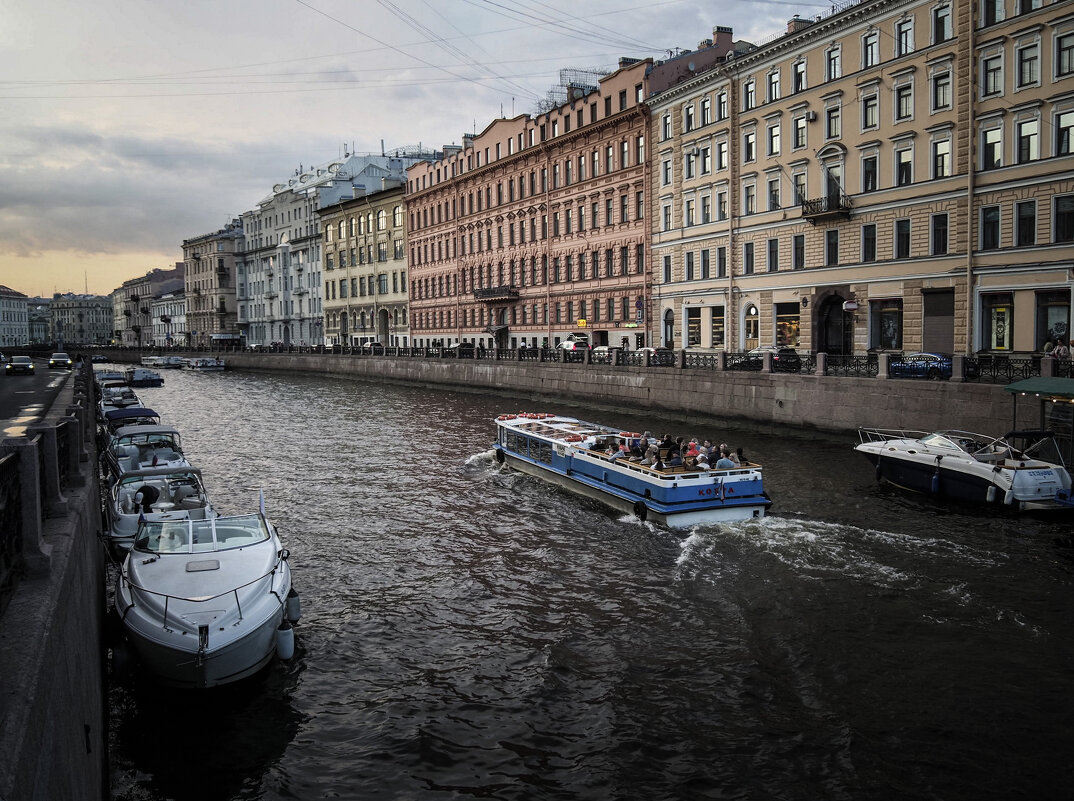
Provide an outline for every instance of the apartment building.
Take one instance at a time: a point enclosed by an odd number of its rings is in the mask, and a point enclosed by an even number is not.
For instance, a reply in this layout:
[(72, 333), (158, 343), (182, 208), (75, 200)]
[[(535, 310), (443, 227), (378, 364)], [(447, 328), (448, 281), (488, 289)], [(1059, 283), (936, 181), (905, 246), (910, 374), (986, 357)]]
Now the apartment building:
[(184, 290), (180, 289), (176, 291), (164, 293), (152, 301), (150, 311), (153, 331), (152, 343), (155, 347), (164, 348), (186, 345), (191, 340), (187, 335), (188, 329), (186, 321), (187, 302)]
[(410, 266), (410, 330), (416, 346), (470, 342), (487, 347), (553, 346), (571, 333), (586, 332), (594, 344), (642, 346), (649, 305), (648, 268), (649, 234), (647, 85), (652, 61), (623, 61), (612, 74), (564, 80), (564, 101), (533, 117), (525, 115), (495, 120), (476, 136), (465, 135), (462, 147), (447, 148), (442, 162), (417, 164), (407, 171), (407, 247)]
[(161, 295), (182, 289), (184, 285), (185, 262), (179, 262), (171, 270), (155, 269), (142, 276), (127, 281), (111, 293), (111, 299), (113, 322), (112, 343), (125, 346), (140, 347), (153, 345), (152, 300)]
[(241, 338), (238, 325), (237, 260), (245, 248), (245, 236), (241, 220), (237, 218), (218, 230), (184, 240), (185, 287), (179, 298), (184, 304), (183, 327), (178, 326), (179, 316), (174, 308), (161, 311), (169, 320), (153, 319), (154, 341), (159, 345), (170, 343), (209, 348), (221, 344), (240, 344)]
[(357, 345), (372, 341), (391, 346), (410, 345), (403, 180), (384, 180), (384, 189), (344, 200), (319, 212), (323, 235), (324, 314), (325, 336), (327, 344)]
[(28, 304), (30, 299), (25, 295), (4, 285), (0, 285), (0, 347), (22, 346), (32, 341), (30, 337)]
[(1053, 336), (1068, 336), (1074, 269), (1074, 161), (1070, 157), (1074, 115), (1074, 5), (1043, 0), (988, 0), (974, 4), (943, 0), (868, 0), (838, 5), (827, 16), (791, 19), (785, 31), (651, 97), (654, 334), (659, 345), (735, 351), (772, 343), (840, 355), (878, 349), (971, 352), (1033, 351)]
[(86, 294), (55, 293), (49, 305), (51, 340), (59, 349), (95, 344), (107, 344), (111, 339), (113, 328), (113, 315), (112, 302), (109, 297)]

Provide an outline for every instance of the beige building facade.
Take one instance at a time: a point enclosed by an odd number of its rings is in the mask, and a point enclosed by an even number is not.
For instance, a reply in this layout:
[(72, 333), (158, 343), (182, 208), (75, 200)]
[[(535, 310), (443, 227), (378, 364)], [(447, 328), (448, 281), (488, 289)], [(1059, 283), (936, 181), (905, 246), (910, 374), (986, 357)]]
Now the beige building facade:
[(222, 345), (239, 345), (241, 341), (237, 312), (237, 255), (245, 250), (244, 230), (241, 221), (235, 218), (225, 228), (183, 241), (183, 252), (185, 267), (185, 323), (181, 331), (176, 324), (174, 310), (165, 311), (163, 319), (154, 320), (155, 338), (171, 344), (210, 348)]
[(324, 318), (325, 340), (327, 344), (356, 345), (375, 342), (388, 346), (410, 346), (405, 237), (403, 180), (385, 181), (383, 190), (340, 201), (321, 210), (320, 215), (323, 236)]
[(446, 148), (442, 162), (417, 164), (407, 171), (407, 216), (411, 327), (414, 343), (418, 346), (470, 342), (486, 347), (553, 346), (573, 333), (588, 333), (593, 344), (644, 345), (649, 302), (648, 271), (649, 244), (647, 74), (653, 62), (622, 62), (618, 70), (591, 83), (569, 83), (566, 102), (537, 115), (494, 120), (482, 133), (464, 138), (463, 147)]
[(945, 0), (867, 0), (818, 19), (789, 21), (786, 33), (651, 97), (653, 339), (667, 346), (736, 351), (772, 344), (834, 354), (923, 349), (957, 353), (1035, 351), (1051, 337), (1068, 338), (1074, 270), (1074, 5), (1044, 0), (992, 0), (975, 4)]

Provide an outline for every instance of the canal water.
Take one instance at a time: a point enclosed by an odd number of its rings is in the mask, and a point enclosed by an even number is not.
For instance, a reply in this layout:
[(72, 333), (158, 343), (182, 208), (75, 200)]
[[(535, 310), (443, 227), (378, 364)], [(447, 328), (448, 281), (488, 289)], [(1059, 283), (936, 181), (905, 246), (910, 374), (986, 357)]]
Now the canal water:
[[(302, 600), (296, 657), (238, 685), (199, 692), (165, 689), (142, 677), (109, 682), (112, 797), (134, 800), (295, 799), (849, 799), (1029, 799), (1071, 797), (1073, 552), (1067, 524), (950, 509), (877, 487), (867, 461), (852, 451), (853, 436), (816, 435), (765, 426), (703, 425), (512, 398), (299, 375), (167, 372), (165, 387), (138, 391), (143, 400), (183, 432), (187, 456), (203, 469), (214, 501), (224, 514), (254, 511), (263, 487), (269, 516), (280, 526)], [(617, 513), (496, 465), (490, 449), (494, 415), (521, 410), (563, 412), (630, 430), (669, 431), (727, 442), (763, 464), (774, 507), (764, 520), (674, 532)]]

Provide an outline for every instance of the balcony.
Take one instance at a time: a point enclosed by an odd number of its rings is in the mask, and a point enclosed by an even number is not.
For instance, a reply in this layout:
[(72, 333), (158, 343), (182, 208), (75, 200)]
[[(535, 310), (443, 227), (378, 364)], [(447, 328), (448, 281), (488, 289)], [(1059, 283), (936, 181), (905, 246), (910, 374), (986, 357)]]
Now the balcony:
[(308, 288), (299, 286), (301, 287), (296, 287), (292, 290), (292, 294), (296, 296), (306, 295), (309, 291)]
[(475, 300), (486, 302), (493, 302), (515, 300), (519, 299), (519, 289), (508, 284), (503, 286), (478, 289), (474, 289), (474, 296)]
[(821, 221), (837, 218), (849, 219), (852, 211), (852, 201), (846, 194), (840, 193), (823, 197), (819, 199), (807, 200), (802, 200), (802, 217), (815, 225)]
[(265, 294), (262, 296), (266, 299), (274, 299), (278, 297), (278, 292), (274, 290), (263, 293)]

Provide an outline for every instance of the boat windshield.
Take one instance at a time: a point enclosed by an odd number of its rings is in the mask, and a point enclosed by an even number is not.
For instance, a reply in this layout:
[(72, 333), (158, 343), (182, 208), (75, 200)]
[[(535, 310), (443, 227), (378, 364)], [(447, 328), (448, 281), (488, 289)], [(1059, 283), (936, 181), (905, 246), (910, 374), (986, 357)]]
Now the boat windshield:
[(268, 540), (270, 535), (266, 522), (259, 514), (201, 520), (192, 519), (143, 522), (133, 545), (135, 550), (157, 553), (200, 553), (240, 548)]

